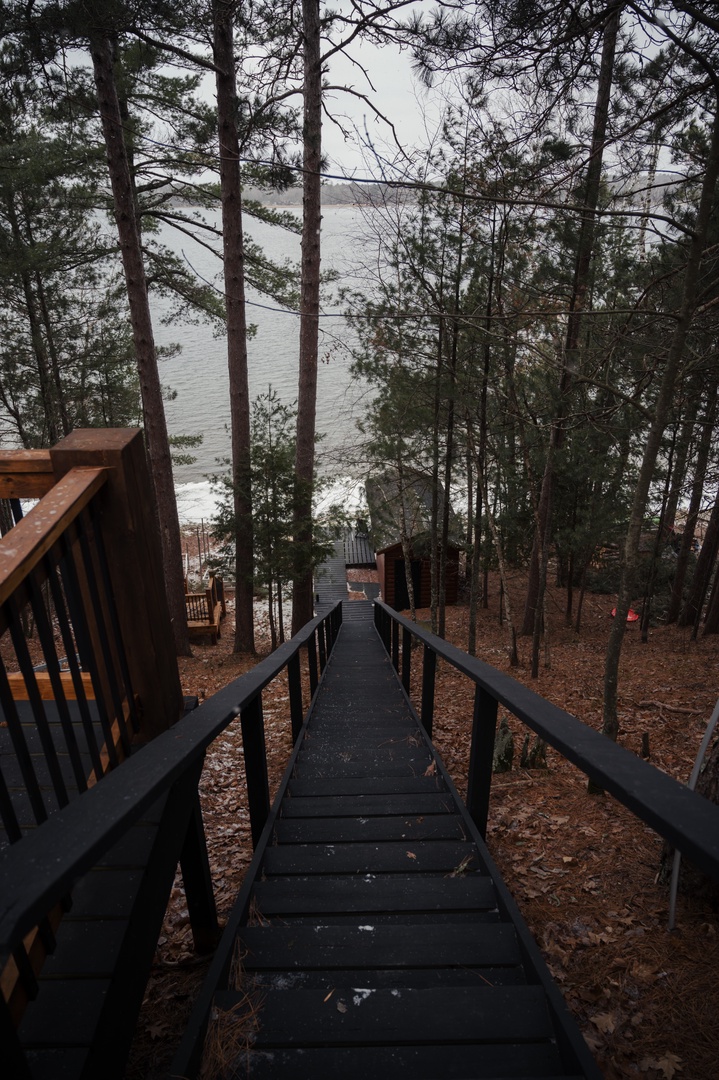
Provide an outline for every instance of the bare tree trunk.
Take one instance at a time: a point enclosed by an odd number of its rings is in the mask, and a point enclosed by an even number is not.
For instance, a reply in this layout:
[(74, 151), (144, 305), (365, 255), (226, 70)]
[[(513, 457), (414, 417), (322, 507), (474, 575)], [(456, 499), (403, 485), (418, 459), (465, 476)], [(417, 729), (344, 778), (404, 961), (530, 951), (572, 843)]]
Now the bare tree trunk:
[(681, 610), (684, 585), (697, 520), (702, 500), (717, 408), (717, 385), (715, 382), (710, 391), (697, 453), (688, 511), (678, 555), (676, 569), (666, 621), (670, 623), (677, 621)]
[(398, 479), (398, 484), (400, 503), (400, 514), (401, 542), (404, 562), (407, 591), (412, 622), (416, 622), (416, 600), (412, 575), (412, 565), (410, 540), (407, 519), (405, 495), (405, 486), (402, 453), (400, 452), (397, 457)]
[[(494, 516), (489, 506), (486, 479), (483, 469), (478, 468), (478, 484), (481, 484), (485, 505), (486, 514), (497, 556), (501, 583), (502, 593), (504, 600), (509, 640), (509, 647), (508, 651), (510, 666), (517, 667), (519, 662), (517, 647), (517, 635), (512, 615), (509, 591), (507, 587), (504, 554), (501, 539)], [(501, 597), (500, 599), (500, 622), (501, 620)]]
[(138, 225), (132, 191), (132, 181), (125, 146), (114, 72), (114, 51), (110, 38), (100, 35), (90, 35), (90, 48), (114, 202), (114, 208), (129, 304), (134, 346), (139, 375), (147, 449), (161, 537), (165, 583), (176, 651), (180, 655), (190, 655), (185, 606), (181, 545), (170, 450), (150, 312), (148, 293)]
[(693, 625), (698, 621), (711, 578), (712, 571), (719, 546), (719, 490), (718, 490), (697, 562), (691, 588), (687, 599), (678, 619), (678, 626), (684, 626)]
[(714, 579), (710, 596), (707, 607), (703, 631), (705, 635), (719, 633), (719, 571), (715, 568)]
[(220, 159), (220, 185), (222, 206), (223, 248), (231, 427), (233, 504), (235, 525), (236, 561), (236, 614), (234, 652), (254, 652), (254, 624), (253, 591), (254, 566), (250, 450), (251, 446), (244, 266), (244, 249), (240, 168), (240, 149), (237, 125), (237, 105), (233, 43), (233, 5), (215, 0), (213, 7), (213, 46), (215, 59)]
[(304, 83), (303, 160), (303, 219), (301, 257), (299, 373), (295, 470), (296, 487), (294, 509), (295, 566), (293, 580), (292, 634), (296, 633), (314, 615), (311, 555), (312, 535), (312, 504), (314, 472), (321, 250), (320, 243), (321, 217), (321, 113), (322, 103), (319, 0), (302, 0)]
[(701, 259), (704, 252), (719, 170), (719, 103), (715, 103), (715, 112), (696, 222), (687, 253), (681, 304), (669, 348), (667, 360), (655, 406), (654, 418), (647, 434), (642, 461), (635, 489), (626, 541), (616, 613), (610, 633), (605, 664), (603, 720), (603, 732), (615, 740), (618, 730), (617, 712), (619, 663), (639, 557), (639, 543), (645, 509), (658, 453), (680, 371), (687, 337), (695, 309)]
[(522, 630), (522, 634), (535, 633), (538, 624), (537, 609), (541, 609), (545, 586), (540, 577), (546, 572), (547, 558), (542, 559), (542, 550), (551, 540), (552, 493), (557, 452), (563, 445), (568, 393), (578, 369), (579, 344), (584, 310), (591, 274), (591, 260), (594, 248), (596, 214), (599, 198), (602, 166), (621, 6), (617, 6), (608, 15), (604, 31), (595, 107), (591, 148), (586, 177), (584, 204), (576, 255), (573, 287), (569, 307), (565, 345), (556, 416), (551, 425), (548, 449), (539, 502), (537, 530), (530, 568), (530, 576)]
[(435, 378), (433, 410), (431, 500), (430, 534), (431, 538), (431, 587), (430, 604), (432, 633), (438, 633), (439, 584), (439, 531), (438, 526), (439, 504), (439, 478), (440, 460), (439, 441), (442, 369), (443, 361), (443, 320), (439, 319)]

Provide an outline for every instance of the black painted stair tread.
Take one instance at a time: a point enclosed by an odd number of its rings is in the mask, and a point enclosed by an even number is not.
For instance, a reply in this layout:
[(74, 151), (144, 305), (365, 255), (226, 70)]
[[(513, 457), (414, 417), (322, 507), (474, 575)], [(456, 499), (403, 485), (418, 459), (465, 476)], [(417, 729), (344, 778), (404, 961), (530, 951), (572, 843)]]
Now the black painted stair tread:
[[(257, 1047), (304, 1045), (375, 1045), (389, 1043), (511, 1041), (538, 1041), (552, 1038), (553, 1030), (542, 988), (534, 986), (456, 988), (451, 986), (427, 990), (409, 988), (391, 990), (363, 987), (360, 980), (359, 986), (333, 987), (330, 996), (318, 990), (266, 991), (258, 1005), (258, 1027), (253, 1045)], [(244, 997), (242, 992), (225, 991), (217, 995), (217, 1008), (230, 1009)]]
[(531, 1044), (505, 1044), (494, 1046), (395, 1046), (372, 1047), (279, 1049), (253, 1051), (248, 1073), (247, 1053), (241, 1052), (238, 1056), (236, 1069), (225, 1074), (227, 1080), (276, 1080), (280, 1077), (292, 1080), (388, 1080), (525, 1080), (580, 1080), (579, 1076), (569, 1076), (563, 1071), (557, 1048), (547, 1043)]
[[(226, 935), (222, 962), (226, 973), (234, 956), (237, 991), (221, 980), (205, 990), (184, 1044), (190, 1048), (209, 1011), (232, 1026), (242, 1049), (224, 1079), (313, 1080), (528, 1080), (597, 1077), (575, 1029), (567, 1036), (557, 1019), (562, 1007), (523, 924), (509, 915), (504, 892), (489, 872), (491, 858), (416, 718), (372, 623), (359, 621), (344, 624), (319, 688), (264, 849), (256, 854), (255, 874), (242, 889), (233, 918), (236, 932)], [(176, 1059), (173, 1075), (185, 1075), (183, 1050)], [(249, 1005), (254, 1016), (245, 1036), (242, 1015)]]
[(441, 923), (431, 926), (408, 922), (402, 926), (389, 926), (364, 922), (353, 926), (245, 927), (240, 934), (244, 969), (277, 968), (333, 969), (346, 967), (361, 968), (421, 968), (486, 967), (496, 965), (518, 965), (521, 959), (515, 931), (511, 925), (486, 925), (474, 927), (469, 935), (465, 924)]
[(427, 871), (454, 874), (477, 869), (479, 865), (479, 855), (475, 845), (467, 842), (443, 841), (388, 842), (358, 843), (307, 844), (269, 847), (266, 852), (263, 869), (266, 875), (355, 873), (365, 868), (371, 868), (373, 873), (421, 873)]
[(374, 816), (415, 815), (450, 813), (454, 810), (452, 797), (447, 793), (403, 793), (396, 795), (378, 795), (326, 796), (295, 798), (286, 799), (283, 803), (281, 813), (283, 817), (352, 816)]
[(497, 902), (493, 885), (489, 877), (473, 874), (452, 878), (441, 875), (423, 877), (418, 875), (377, 875), (367, 871), (363, 874), (333, 875), (320, 880), (316, 877), (276, 877), (256, 884), (254, 893), (259, 913), (264, 916), (334, 912), (340, 913), (396, 911), (409, 912), (420, 911), (493, 910)]
[(357, 818), (298, 818), (278, 821), (275, 826), (275, 835), (278, 845), (288, 845), (302, 843), (349, 843), (379, 840), (394, 841), (404, 840), (410, 843), (428, 839), (466, 839), (466, 832), (460, 817), (445, 815), (430, 815), (411, 818), (404, 816)]

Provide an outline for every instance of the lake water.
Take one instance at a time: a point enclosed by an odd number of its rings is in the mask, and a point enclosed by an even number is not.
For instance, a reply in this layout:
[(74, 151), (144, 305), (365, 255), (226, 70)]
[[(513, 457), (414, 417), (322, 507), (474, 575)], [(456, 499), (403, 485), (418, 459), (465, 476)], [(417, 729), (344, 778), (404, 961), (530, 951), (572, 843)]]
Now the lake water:
[[(174, 323), (168, 327), (159, 321), (168, 308), (155, 299), (153, 308), (157, 344), (181, 344), (180, 354), (161, 362), (161, 381), (176, 393), (175, 399), (165, 403), (170, 435), (203, 435), (203, 444), (194, 452), (195, 464), (175, 467), (179, 514), (184, 521), (210, 517), (214, 504), (206, 476), (220, 470), (218, 463), (230, 456), (228, 384), (226, 337), (215, 337), (209, 324)], [(324, 436), (318, 450), (321, 471), (337, 473), (338, 462), (347, 463), (358, 438), (356, 422), (366, 407), (365, 388), (349, 377), (354, 333), (344, 318), (321, 319), (320, 330), (317, 417), (317, 432)], [(297, 398), (299, 316), (279, 310), (274, 302), (248, 290), (247, 320), (258, 328), (248, 342), (250, 395), (252, 399), (272, 385), (286, 405)], [(338, 271), (343, 283), (350, 283), (361, 244), (361, 213), (352, 207), (323, 207), (322, 244), (322, 269)], [(221, 285), (221, 262), (203, 247), (167, 226), (160, 239), (169, 247), (182, 255), (204, 279)], [(300, 236), (247, 219), (246, 230), (274, 261), (300, 260)], [(344, 498), (355, 501), (352, 484), (343, 482)], [(323, 311), (340, 316), (340, 306), (324, 305)], [(290, 211), (300, 218), (300, 208)]]

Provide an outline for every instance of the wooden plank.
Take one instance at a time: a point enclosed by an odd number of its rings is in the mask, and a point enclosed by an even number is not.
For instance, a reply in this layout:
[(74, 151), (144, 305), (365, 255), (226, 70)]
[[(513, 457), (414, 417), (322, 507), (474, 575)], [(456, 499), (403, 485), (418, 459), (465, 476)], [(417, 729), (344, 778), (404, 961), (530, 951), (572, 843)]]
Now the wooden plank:
[[(416, 989), (433, 989), (449, 985), (476, 988), (479, 983), (500, 986), (527, 985), (526, 973), (521, 965), (458, 967), (447, 968), (426, 966), (421, 968), (406, 969), (402, 967), (364, 968), (360, 962), (352, 967), (324, 969), (304, 968), (256, 968), (250, 961), (247, 971), (251, 976), (253, 987), (264, 990), (321, 989), (326, 994), (329, 980), (339, 986), (358, 985), (361, 978), (361, 985), (387, 989), (401, 989), (410, 983)], [(435, 915), (429, 923), (420, 919), (413, 923), (416, 933), (420, 938), (427, 928), (438, 921)], [(482, 922), (464, 923), (469, 930), (499, 925), (486, 919)], [(356, 928), (356, 919), (354, 924), (333, 922), (329, 925), (344, 932)], [(398, 928), (406, 924), (381, 922), (373, 916), (372, 923), (377, 926)], [(290, 924), (292, 928), (302, 927), (315, 932), (317, 923), (310, 927), (293, 919)]]
[(293, 798), (287, 799), (282, 803), (282, 817), (338, 817), (415, 815), (451, 813), (455, 810), (450, 794), (432, 794), (416, 793), (418, 794), (337, 796)]
[(127, 919), (86, 920), (77, 918), (71, 913), (64, 916), (61, 930), (58, 934), (56, 950), (47, 956), (43, 969), (43, 979), (63, 977), (111, 979), (118, 952), (127, 928)]
[[(447, 987), (430, 990), (376, 990), (362, 987), (336, 987), (329, 998), (319, 990), (269, 991), (259, 1007), (259, 1024), (253, 1045), (259, 1048), (277, 1046), (367, 1045), (388, 1043), (443, 1042), (502, 1042), (536, 1041), (552, 1038), (553, 1032), (543, 988), (536, 986), (458, 988)], [(234, 991), (225, 991), (216, 995), (216, 1006), (222, 1010), (236, 1005), (244, 995)], [(344, 1012), (336, 1006), (344, 1004)]]
[[(13, 673), (8, 675), (8, 682), (13, 698), (18, 701), (25, 701), (29, 700), (28, 688), (21, 673)], [(34, 677), (42, 700), (55, 700), (55, 695), (50, 674), (46, 672), (36, 672)], [(66, 700), (78, 700), (73, 681), (72, 673), (63, 671), (58, 676), (61, 683)], [(80, 675), (86, 699), (94, 701), (95, 695), (91, 675), (86, 672), (81, 672)]]
[(88, 1053), (87, 1048), (68, 1048), (63, 1050), (53, 1049), (46, 1049), (30, 1050), (27, 1055), (28, 1062), (33, 1080), (76, 1080), (84, 1075), (84, 1068), (87, 1061)]
[(549, 1043), (517, 1044), (504, 1043), (496, 1046), (428, 1045), (369, 1047), (362, 1046), (321, 1048), (274, 1048), (269, 1051), (241, 1049), (234, 1064), (227, 1069), (226, 1076), (236, 1080), (250, 1074), (253, 1080), (305, 1080), (309, 1078), (341, 1078), (345, 1080), (372, 1080), (389, 1077), (395, 1080), (459, 1080), (497, 1080), (501, 1077), (542, 1080), (582, 1080), (579, 1076), (569, 1077), (563, 1069), (556, 1048)]
[(255, 898), (261, 915), (304, 915), (325, 913), (443, 911), (493, 910), (496, 906), (496, 898), (491, 880), (486, 876), (472, 874), (452, 879), (444, 876), (432, 877), (401, 875), (376, 876), (370, 873), (363, 875), (339, 875), (329, 878), (280, 877), (256, 883)]
[(429, 815), (416, 818), (397, 817), (345, 818), (304, 818), (278, 820), (275, 827), (275, 839), (278, 844), (358, 842), (404, 840), (410, 843), (430, 839), (465, 839), (466, 832), (460, 817), (448, 815)]
[(55, 478), (49, 450), (8, 450), (0, 452), (0, 499), (30, 499), (41, 498), (52, 488)]
[(290, 797), (384, 795), (414, 794), (418, 793), (429, 794), (445, 791), (443, 782), (439, 776), (435, 775), (429, 777), (421, 776), (382, 778), (367, 777), (357, 778), (318, 778), (308, 781), (297, 778), (290, 780), (288, 790)]
[[(247, 955), (243, 955), (244, 970), (307, 968), (311, 969), (362, 968), (435, 968), (511, 966), (520, 964), (521, 956), (514, 928), (509, 924), (470, 926), (463, 924), (442, 923), (422, 926), (409, 922), (401, 926), (373, 925), (372, 921), (352, 927), (323, 926), (275, 927), (244, 927), (238, 937)], [(412, 981), (414, 973), (407, 972), (406, 979)]]
[(399, 777), (423, 775), (430, 766), (433, 759), (428, 755), (422, 758), (415, 758), (402, 761), (394, 761), (378, 754), (371, 765), (355, 761), (336, 760), (317, 764), (298, 762), (295, 768), (295, 775), (301, 779), (308, 779), (326, 777), (346, 778), (357, 777), (364, 777), (370, 769), (374, 777)]
[(267, 847), (263, 865), (264, 873), (269, 875), (357, 873), (371, 868), (372, 873), (419, 873), (430, 872), (459, 873), (476, 870), (479, 866), (479, 853), (474, 843), (451, 841), (400, 841), (400, 842), (366, 843), (299, 844)]
[(427, 749), (413, 746), (388, 744), (378, 747), (346, 748), (342, 742), (328, 745), (301, 750), (298, 756), (296, 769), (314, 766), (321, 768), (334, 762), (364, 769), (363, 776), (376, 776), (375, 768), (391, 764), (396, 764), (412, 770), (412, 775), (422, 775), (434, 759)]
[(86, 1046), (103, 1009), (104, 1000), (109, 988), (109, 980), (102, 979), (84, 980), (58, 980), (44, 980), (41, 997), (27, 1009), (19, 1028), (19, 1035), (23, 1045), (29, 1048)]
[(72, 470), (49, 491), (7, 535), (0, 540), (0, 605), (5, 603), (106, 481), (108, 470), (101, 468), (84, 468)]

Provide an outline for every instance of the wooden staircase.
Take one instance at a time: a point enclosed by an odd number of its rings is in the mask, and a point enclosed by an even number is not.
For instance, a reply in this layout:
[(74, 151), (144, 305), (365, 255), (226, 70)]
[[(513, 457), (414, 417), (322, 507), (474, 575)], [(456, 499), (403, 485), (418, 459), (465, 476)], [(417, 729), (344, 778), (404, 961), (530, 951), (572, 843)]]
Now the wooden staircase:
[(370, 612), (344, 624), (258, 853), (170, 1075), (192, 1077), (199, 1062), (206, 1014), (215, 1017), (208, 1046), (223, 1047), (209, 1074), (220, 1076), (343, 1078), (378, 1077), (599, 1077), (598, 1071), (484, 845), (433, 748), (414, 715), (372, 623)]

